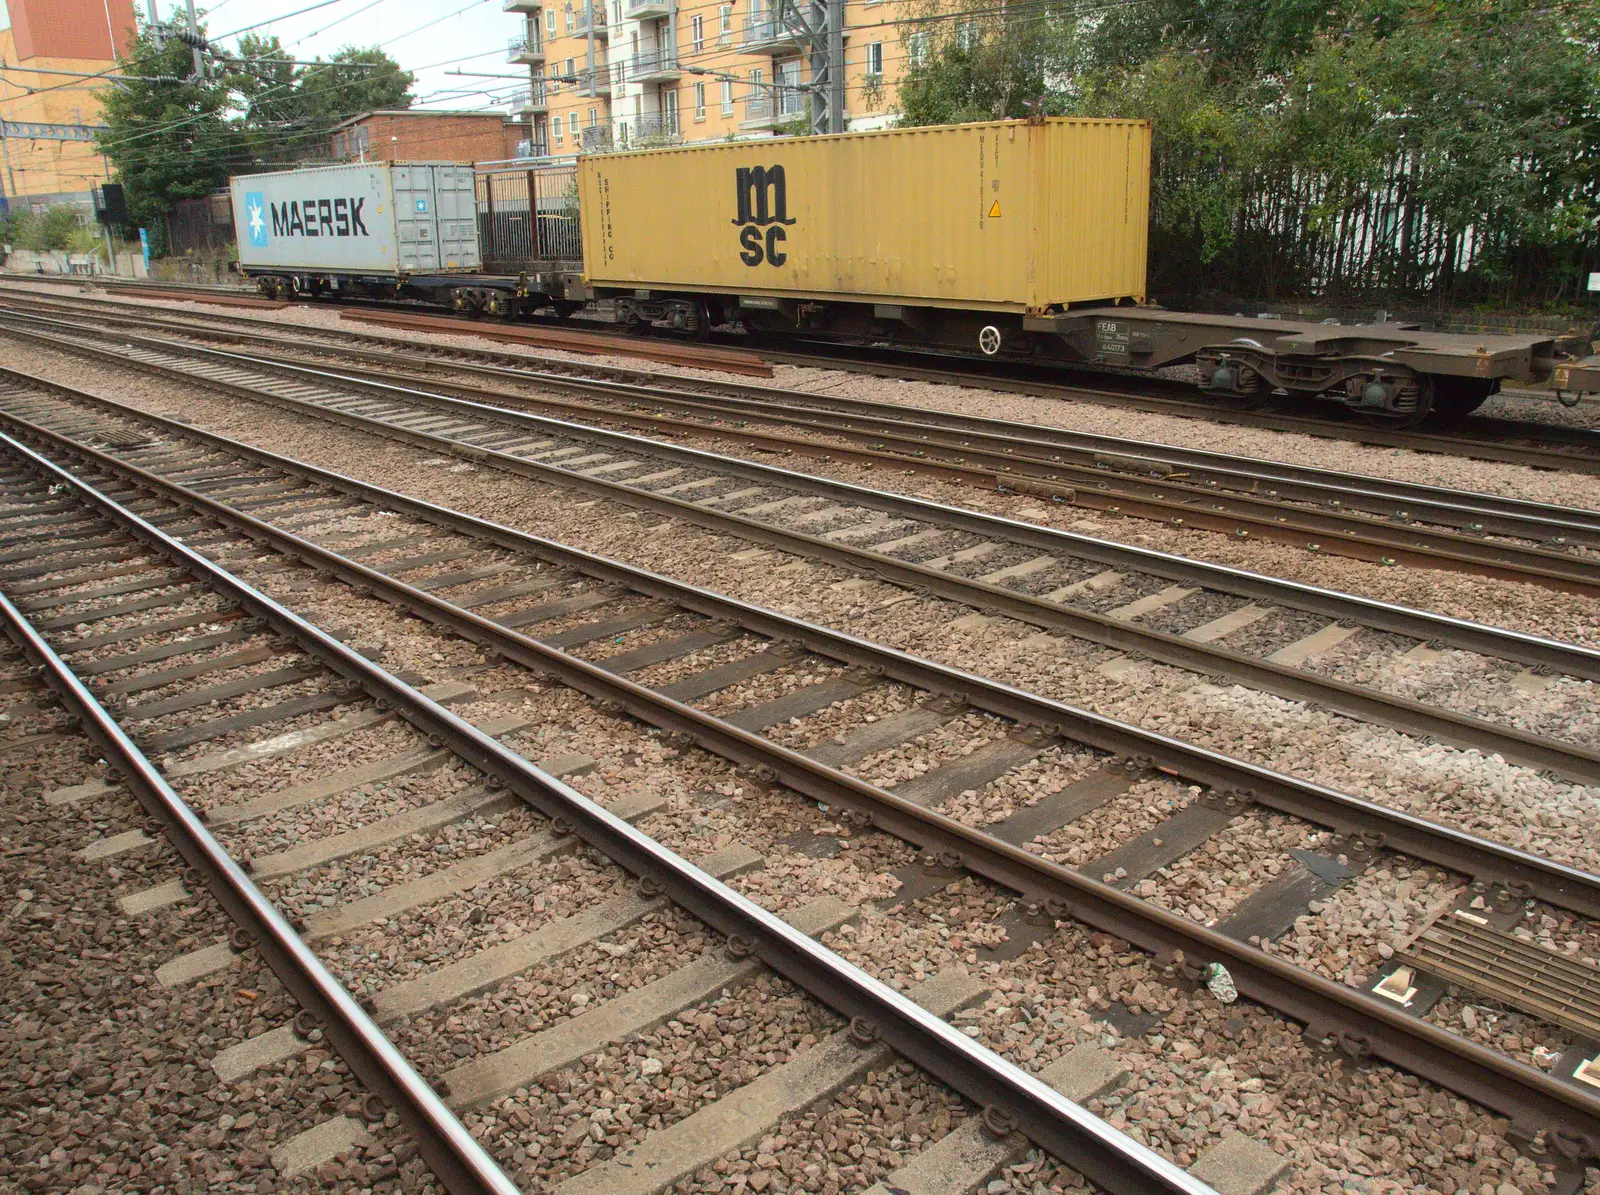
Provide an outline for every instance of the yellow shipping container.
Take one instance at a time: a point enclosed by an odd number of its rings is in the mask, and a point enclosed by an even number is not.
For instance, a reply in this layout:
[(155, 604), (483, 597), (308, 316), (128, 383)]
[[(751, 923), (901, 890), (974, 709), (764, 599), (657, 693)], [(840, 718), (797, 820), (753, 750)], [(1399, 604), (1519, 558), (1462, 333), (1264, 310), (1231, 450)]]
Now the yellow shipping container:
[(729, 143), (582, 157), (578, 164), (585, 268), (590, 283), (599, 288), (770, 295), (798, 299), (895, 302), (990, 311), (1038, 312), (1069, 303), (1145, 297), (1151, 127), (1147, 121), (1052, 118)]

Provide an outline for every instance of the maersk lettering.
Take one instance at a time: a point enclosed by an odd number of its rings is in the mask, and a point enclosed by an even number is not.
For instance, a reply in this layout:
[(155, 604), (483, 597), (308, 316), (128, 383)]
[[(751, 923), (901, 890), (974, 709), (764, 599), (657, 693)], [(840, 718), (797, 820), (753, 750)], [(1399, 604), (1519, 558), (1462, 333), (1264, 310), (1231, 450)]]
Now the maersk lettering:
[(787, 216), (786, 178), (783, 166), (776, 165), (771, 167), (740, 167), (736, 169), (736, 215), (732, 223), (739, 228), (740, 258), (747, 266), (756, 267), (764, 262), (774, 267), (785, 265), (788, 256), (778, 248), (788, 240), (785, 227), (796, 224), (797, 220)]
[(334, 199), (309, 198), (270, 204), (271, 227), (274, 236), (336, 237), (370, 236), (363, 219), (364, 196)]

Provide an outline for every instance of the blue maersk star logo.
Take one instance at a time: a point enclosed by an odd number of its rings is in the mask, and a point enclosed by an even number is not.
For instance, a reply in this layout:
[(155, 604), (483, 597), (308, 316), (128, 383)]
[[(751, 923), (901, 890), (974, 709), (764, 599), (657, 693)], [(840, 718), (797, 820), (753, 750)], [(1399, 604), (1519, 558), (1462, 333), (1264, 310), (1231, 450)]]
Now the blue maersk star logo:
[(264, 197), (262, 192), (250, 192), (245, 195), (245, 203), (250, 245), (257, 247), (265, 247), (268, 243), (268, 238)]

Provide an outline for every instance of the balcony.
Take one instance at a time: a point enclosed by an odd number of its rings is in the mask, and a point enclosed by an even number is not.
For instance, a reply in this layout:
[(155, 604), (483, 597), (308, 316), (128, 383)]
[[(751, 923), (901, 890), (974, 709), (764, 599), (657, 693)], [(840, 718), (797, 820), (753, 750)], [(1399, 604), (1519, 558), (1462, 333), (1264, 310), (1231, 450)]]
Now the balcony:
[(546, 59), (541, 37), (524, 35), (511, 39), (508, 44), (508, 62), (532, 65), (541, 63)]
[(612, 96), (614, 84), (621, 82), (625, 76), (623, 64), (607, 65), (603, 64), (592, 70), (581, 70), (577, 72), (577, 87), (579, 95), (590, 98), (599, 97), (608, 98)]
[(547, 108), (547, 96), (544, 82), (540, 82), (518, 93), (513, 110), (523, 114), (546, 112)]
[(630, 119), (630, 136), (634, 148), (681, 144), (679, 117), (676, 112), (643, 113)]
[(549, 156), (547, 144), (544, 140), (522, 140), (517, 142), (516, 159), (523, 159), (540, 158)]
[(530, 14), (539, 12), (543, 4), (543, 0), (504, 0), (503, 7), (503, 12), (512, 13)]
[(629, 67), (628, 78), (633, 81), (645, 82), (656, 81), (672, 81), (681, 77), (681, 71), (676, 51), (668, 49), (641, 53), (633, 59)]
[(671, 15), (671, 0), (624, 0), (624, 17), (630, 20), (666, 17)]
[(780, 13), (768, 11), (755, 13), (746, 17), (741, 45), (742, 50), (755, 53), (793, 50), (806, 44), (807, 34), (797, 14), (790, 8)]
[(611, 125), (609, 123), (583, 129), (581, 135), (582, 148), (586, 152), (608, 152), (613, 149), (613, 137)]
[(746, 99), (744, 116), (741, 127), (747, 129), (768, 129), (810, 116), (809, 93), (800, 87), (779, 87), (762, 89)]
[(597, 38), (609, 36), (604, 6), (594, 2), (576, 13), (573, 35), (587, 37), (591, 30)]

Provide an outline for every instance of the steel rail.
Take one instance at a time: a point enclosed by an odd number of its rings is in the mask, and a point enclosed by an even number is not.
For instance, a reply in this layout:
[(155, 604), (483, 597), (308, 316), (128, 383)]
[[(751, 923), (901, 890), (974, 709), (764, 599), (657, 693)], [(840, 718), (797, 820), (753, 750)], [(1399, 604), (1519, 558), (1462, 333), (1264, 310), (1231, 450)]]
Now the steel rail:
[[(1219, 675), (1286, 698), (1314, 703), (1361, 720), (1477, 750), (1591, 783), (1600, 781), (1600, 751), (1553, 739), (1173, 635), (894, 558), (613, 481), (593, 477), (289, 397), (122, 357), (108, 349), (45, 335), (40, 338), (160, 376), (181, 376), (210, 388), (561, 486), (605, 497), (840, 566), (1043, 627), (1061, 629), (1085, 639), (1206, 675)], [(1510, 646), (1488, 653), (1589, 678), (1600, 673), (1600, 652), (1543, 639), (1170, 556), (824, 479), (815, 486), (818, 492), (996, 537), (1129, 567), (1126, 557), (1176, 563), (1178, 580), (1219, 573), (1248, 582), (1233, 591), (1257, 598), (1282, 587), (1326, 601), (1324, 606), (1267, 598), (1336, 618), (1351, 616), (1343, 602), (1389, 614), (1388, 625), (1368, 617), (1367, 624), (1482, 652), (1480, 640)], [(731, 474), (805, 490), (816, 479), (712, 454), (392, 386), (355, 382), (346, 384), (469, 409), (482, 418), (518, 426), (531, 422), (576, 438), (611, 438), (649, 455), (661, 455)], [(52, 384), (0, 366), (0, 373), (48, 387)], [(338, 375), (286, 365), (285, 370), (339, 380)], [(1571, 654), (1578, 666), (1552, 664)], [(1410, 629), (1418, 619), (1426, 631)]]
[[(1227, 489), (1221, 491), (1183, 480), (1154, 481), (1094, 466), (1069, 464), (999, 448), (1000, 438), (874, 419), (863, 429), (858, 418), (808, 407), (803, 415), (776, 408), (760, 411), (736, 400), (698, 399), (656, 389), (538, 374), (518, 379), (542, 386), (710, 416), (737, 413), (842, 439), (856, 447), (708, 422), (643, 414), (601, 405), (517, 394), (428, 375), (407, 377), (394, 371), (340, 365), (334, 366), (342, 376), (381, 381), (413, 381), (458, 397), (556, 412), (559, 418), (591, 418), (648, 434), (691, 435), (724, 440), (770, 452), (896, 468), (958, 483), (1032, 493), (1077, 507), (1245, 537), (1252, 536), (1370, 562), (1447, 569), (1600, 598), (1600, 560), (1411, 524), (1409, 511), (1399, 525)], [(1576, 520), (1530, 528), (1528, 520), (1494, 520), (1518, 524), (1520, 536), (1600, 542), (1600, 512), (1592, 528)], [(1118, 460), (1133, 465), (1137, 459), (1119, 455)]]
[[(77, 676), (2, 591), (0, 613), (7, 634), (42, 671), (118, 775), (149, 815), (165, 824), (169, 841), (187, 863), (205, 876), (209, 890), (303, 1009), (310, 1010), (335, 1049), (365, 1086), (392, 1107), (419, 1144), (419, 1152), (452, 1195), (518, 1195), (518, 1189), (264, 895)], [(318, 655), (342, 671), (360, 657), (303, 622), (297, 628), (277, 615), (266, 598), (143, 521), (132, 517), (65, 470), (0, 432), (0, 445), (107, 517), (208, 584), (226, 590), (251, 612), (314, 645)]]
[[(358, 356), (383, 365), (408, 364), (446, 375), (467, 372), (486, 377), (615, 398), (619, 396), (691, 412), (740, 413), (756, 418), (840, 434), (854, 432), (890, 436), (919, 451), (933, 444), (1012, 468), (1018, 463), (1102, 481), (1136, 469), (1184, 492), (1192, 490), (1211, 500), (1232, 495), (1261, 502), (1264, 510), (1339, 517), (1358, 527), (1374, 527), (1347, 514), (1356, 510), (1404, 520), (1404, 530), (1415, 533), (1414, 521), (1541, 542), (1600, 542), (1600, 512), (1348, 473), (1051, 427), (752, 384), (716, 383), (712, 395), (696, 393), (700, 380), (658, 374), (646, 383), (591, 379), (551, 371), (436, 360), (405, 351), (321, 348), (290, 337), (224, 331), (213, 335), (314, 352)], [(1306, 511), (1293, 502), (1315, 503), (1331, 509)], [(451, 389), (503, 394), (450, 382)], [(541, 400), (524, 395), (505, 395), (528, 403)]]
[[(972, 706), (1020, 724), (1046, 729), (1112, 754), (1140, 760), (1222, 791), (1238, 793), (1278, 810), (1391, 848), (1493, 885), (1513, 886), (1551, 904), (1600, 917), (1600, 876), (1115, 719), (683, 582), (248, 445), (159, 416), (133, 412), (171, 433), (372, 503), (687, 609), (927, 691), (955, 695)], [(238, 519), (250, 533), (272, 537), (288, 555), (315, 555), (330, 569), (344, 570), (353, 585), (382, 588), (441, 619), (458, 617), (454, 605), (324, 549), (175, 482), (20, 417), (0, 411), (0, 418), (47, 442), (221, 518)], [(597, 679), (608, 688), (591, 696), (614, 700), (629, 696), (603, 668)], [(503, 638), (513, 632), (473, 616), (464, 629)], [(539, 645), (538, 650), (557, 663), (574, 658)]]
[[(653, 882), (675, 903), (728, 937), (743, 938), (763, 961), (847, 1018), (865, 1018), (890, 1046), (973, 1101), (1002, 1109), (1036, 1142), (1116, 1195), (1217, 1195), (1212, 1189), (897, 992), (533, 764), (491, 736), (164, 533), (132, 511), (10, 437), (0, 434), (0, 442), (73, 489), (107, 516), (162, 550), (280, 631), (311, 647), (421, 732), (437, 736), (455, 754), (551, 820), (556, 833), (572, 832), (635, 875)], [(311, 559), (335, 554), (187, 490), (184, 501), (258, 539), (290, 544), (294, 556)], [(136, 484), (160, 495), (182, 488), (42, 429), (30, 430), (113, 472), (141, 474)], [(561, 653), (510, 631), (506, 645), (553, 659)], [(345, 560), (341, 566), (420, 599), (426, 595)], [(435, 1094), (412, 1072), (419, 1094), (460, 1127)], [(635, 699), (667, 704), (669, 700), (615, 677), (617, 685), (635, 690)], [(457, 615), (480, 624), (483, 635), (496, 626), (464, 610)], [(266, 914), (292, 936), (287, 923), (261, 898)], [(244, 874), (211, 839), (225, 866), (242, 879)], [(675, 702), (677, 713), (709, 717)], [(505, 1187), (482, 1188), (515, 1195), (508, 1181)]]
[[(1291, 432), (1350, 442), (1402, 448), (1413, 451), (1517, 464), (1535, 468), (1600, 474), (1600, 459), (1537, 445), (1521, 447), (1454, 434), (1435, 434), (1343, 426), (1326, 420), (1257, 412), (1232, 412), (1190, 399), (1161, 397), (1040, 380), (1013, 379), (996, 374), (900, 363), (885, 365), (838, 355), (841, 346), (831, 346), (835, 354), (812, 355), (763, 349), (763, 355), (772, 361), (816, 368), (833, 368), (901, 379), (920, 379), (944, 384), (1019, 393), (1032, 397), (1055, 397), (1067, 401), (1088, 401), (1187, 418)], [(1558, 440), (1589, 448), (1600, 439), (1600, 432), (1588, 431), (1581, 441), (1559, 436), (1574, 429), (1537, 423), (1495, 420), (1492, 428), (1505, 435), (1558, 435)], [(547, 365), (621, 377), (656, 377), (645, 370), (621, 366), (548, 360)], [(358, 343), (393, 345), (394, 339), (345, 329), (316, 329), (320, 334), (341, 336)], [(277, 327), (283, 325), (253, 317), (198, 313), (200, 317)], [(737, 388), (737, 384), (699, 378), (682, 380), (709, 389)], [(451, 346), (442, 351), (457, 353), (476, 352), (515, 361), (527, 360), (510, 354), (495, 354), (493, 350), (465, 350)], [(50, 300), (60, 303), (88, 302), (74, 297), (52, 296)], [(1146, 386), (1161, 383), (1162, 378), (1138, 378)], [(461, 334), (472, 335), (471, 324), (465, 324)], [(153, 310), (122, 304), (128, 310)]]
[[(348, 376), (332, 369), (317, 368), (152, 337), (122, 334), (128, 342), (344, 387), (471, 415), (488, 421), (584, 439), (769, 484), (850, 501), (856, 505), (1085, 558), (1333, 618), (1351, 618), (1377, 629), (1530, 665), (1544, 665), (1583, 679), (1600, 680), (1600, 650), (1189, 558), (1010, 519), (650, 439), (398, 385)], [(350, 426), (406, 431), (376, 420), (258, 392), (169, 367), (158, 368), (208, 386), (338, 416)], [(623, 482), (581, 477), (555, 466), (539, 466), (544, 472), (611, 493), (661, 498)], [(53, 341), (136, 368), (150, 368), (99, 346), (29, 331), (32, 336)], [(537, 464), (442, 436), (407, 433), (436, 447), (458, 443), (470, 455)], [(772, 532), (782, 529), (720, 512), (716, 518)], [(847, 550), (882, 565), (892, 558), (860, 549)], [(697, 509), (694, 504), (663, 499), (675, 507)]]
[[(1341, 511), (1358, 510), (1411, 523), (1414, 519), (1475, 533), (1501, 535), (1551, 542), (1600, 542), (1600, 511), (1540, 503), (1483, 492), (1467, 491), (1116, 436), (772, 386), (658, 373), (643, 368), (545, 360), (539, 369), (528, 368), (529, 358), (452, 346), (418, 348), (353, 330), (310, 327), (303, 330), (338, 343), (337, 354), (383, 365), (401, 363), (447, 375), (429, 381), (456, 391), (472, 391), (449, 380), (449, 375), (465, 373), (494, 380), (510, 380), (608, 397), (622, 396), (690, 411), (722, 412), (707, 397), (765, 418), (806, 425), (795, 413), (841, 420), (858, 414), (885, 430), (959, 437), (953, 447), (967, 447), (970, 439), (1011, 457), (1059, 467), (1062, 451), (1095, 470), (1094, 481), (1128, 470), (1167, 475), (1182, 470), (1190, 486), (1205, 486), (1204, 497), (1214, 499), (1211, 489), (1240, 490), (1245, 496), (1315, 503)], [(149, 317), (149, 309), (128, 309), (139, 314), (109, 314), (89, 301), (49, 299), (65, 311), (90, 315), (103, 323), (167, 329), (269, 347), (332, 354), (336, 351), (281, 332), (282, 323), (229, 315), (197, 315), (224, 326)], [(492, 364), (455, 358), (474, 355), (517, 364)], [(1033, 458), (1012, 452), (1013, 444), (1038, 450)], [(507, 395), (523, 402), (539, 403), (537, 398)]]
[[(1519, 1126), (1547, 1132), (1564, 1156), (1588, 1157), (1600, 1150), (1600, 1098), (1406, 1014), (1385, 1001), (1319, 976), (874, 786), (463, 609), (211, 499), (45, 429), (31, 433), (168, 501), (176, 501), (363, 589), (369, 589), (506, 657), (560, 680), (661, 728), (688, 736), (726, 759), (765, 766), (791, 790), (859, 812), (861, 820), (1036, 901), (1046, 922), (1066, 916), (1127, 939), (1166, 961), (1169, 979), (1193, 978), (1201, 964), (1221, 962), (1242, 993), (1307, 1025), (1311, 1035), (1358, 1058), (1372, 1052), (1513, 1118)], [(1016, 718), (1019, 712), (1045, 713), (1165, 750), (1315, 794), (1314, 786), (942, 666), (478, 520), (293, 462), (296, 472), (338, 479), (347, 492), (370, 496), (448, 525), (464, 525), (492, 542), (523, 549), (679, 602), (848, 661), (877, 663), (889, 675), (927, 689), (959, 690), (973, 705)], [(995, 1088), (965, 1086), (930, 1066), (970, 1098), (983, 1098), (1013, 1114), (1036, 1141), (1071, 1163), (1072, 1157), (1028, 1127), (1038, 1123)], [(1519, 852), (1383, 810), (1395, 826), (1428, 826), (1428, 834), (1511, 858)], [(1523, 855), (1536, 869), (1582, 882), (1593, 900), (1600, 878)], [(1348, 811), (1377, 809), (1353, 798), (1320, 790)], [(726, 923), (681, 899), (690, 911), (729, 933)], [(255, 449), (247, 455), (270, 465), (284, 459)], [(654, 874), (646, 857), (637, 866), (611, 855), (641, 874)], [(496, 775), (493, 765), (467, 755), (478, 766)]]
[[(569, 418), (592, 418), (641, 432), (708, 436), (768, 451), (903, 468), (954, 482), (1031, 491), (1074, 506), (1242, 536), (1262, 538), (1371, 562), (1450, 569), (1600, 597), (1600, 560), (1413, 525), (1413, 509), (1430, 523), (1440, 509), (1444, 524), (1551, 542), (1600, 540), (1600, 512), (1548, 510), (1566, 518), (1521, 517), (1463, 504), (1416, 503), (1378, 492), (1376, 479), (1348, 476), (1370, 487), (1286, 483), (1305, 501), (1333, 502), (1336, 511), (1279, 500), (1271, 472), (1205, 470), (1206, 476), (1158, 481), (1130, 475), (1129, 467), (1160, 474), (1187, 468), (1175, 449), (1149, 456), (1133, 455), (1142, 445), (1109, 437), (1092, 438), (1118, 451), (1078, 449), (1023, 434), (1042, 430), (1012, 423), (1006, 436), (923, 419), (941, 413), (845, 399), (861, 416), (819, 405), (817, 396), (770, 387), (723, 384), (716, 397), (666, 387), (657, 382), (648, 385), (532, 370), (448, 364), (409, 353), (317, 346), (289, 336), (197, 328), (174, 320), (147, 320), (144, 325), (219, 340), (324, 356), (355, 356), (385, 368), (366, 369), (339, 363), (340, 374), (370, 380), (410, 380), (459, 397), (550, 411)], [(494, 379), (712, 418), (736, 413), (847, 440), (856, 448), (688, 419), (674, 419), (593, 404), (519, 394), (456, 381), (452, 375), (467, 372)], [(1398, 526), (1345, 513), (1343, 506), (1389, 514)], [(95, 316), (102, 323), (121, 326), (132, 318)], [(397, 375), (396, 366), (408, 366), (425, 376)], [(783, 395), (783, 403), (749, 395)], [(1233, 483), (1217, 491), (1217, 477)]]

